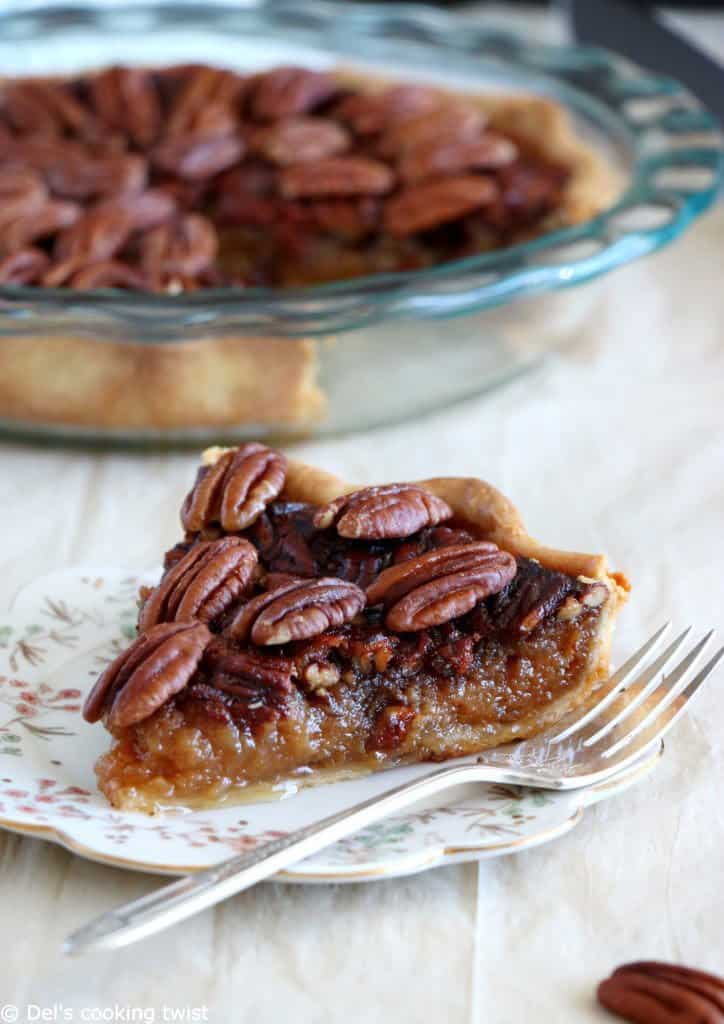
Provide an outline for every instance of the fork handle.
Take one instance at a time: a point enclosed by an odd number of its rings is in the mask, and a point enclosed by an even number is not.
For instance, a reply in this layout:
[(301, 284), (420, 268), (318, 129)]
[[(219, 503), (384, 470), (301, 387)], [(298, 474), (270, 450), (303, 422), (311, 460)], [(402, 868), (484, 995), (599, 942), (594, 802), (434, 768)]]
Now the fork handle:
[[(478, 764), (468, 764), (440, 769), (423, 778), (406, 783), (335, 814), (195, 874), (186, 876), (151, 893), (99, 916), (71, 935), (64, 944), (64, 952), (70, 955), (118, 948), (156, 933), (197, 913), (316, 853), (337, 841), (421, 799), (458, 784), (477, 781), (515, 781), (512, 771)], [(531, 782), (529, 777), (520, 781)]]

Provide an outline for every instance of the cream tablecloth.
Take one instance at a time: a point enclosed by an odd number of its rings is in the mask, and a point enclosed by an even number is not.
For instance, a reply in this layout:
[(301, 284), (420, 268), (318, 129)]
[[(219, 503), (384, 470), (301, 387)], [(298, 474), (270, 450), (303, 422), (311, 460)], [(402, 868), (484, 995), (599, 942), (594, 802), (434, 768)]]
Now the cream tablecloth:
[[(416, 1022), (424, 1020), (502, 1024), (539, 1020), (559, 1024), (605, 1019), (592, 1002), (595, 983), (617, 963), (642, 956), (668, 958), (724, 971), (724, 672), (720, 672), (673, 734), (659, 769), (635, 789), (590, 811), (575, 830), (555, 843), (514, 857), (436, 870), (414, 878), (352, 886), (290, 887), (270, 883), (240, 896), (147, 944), (85, 961), (65, 961), (58, 952), (63, 935), (98, 911), (152, 889), (155, 879), (92, 864), (47, 843), (0, 835), (0, 918), (5, 939), (0, 961), (0, 1003), (17, 1005), (23, 1022), (28, 1003), (81, 1019), (112, 1020), (115, 1004), (161, 1018), (161, 1008), (193, 1008), (211, 1022)], [(724, 514), (724, 289), (722, 285), (724, 210), (720, 208), (671, 250), (607, 279), (598, 316), (578, 346), (496, 393), (413, 424), (297, 448), (295, 453), (353, 480), (409, 478), (436, 473), (482, 475), (495, 483), (522, 508), (532, 533), (555, 545), (606, 551), (634, 580), (633, 598), (620, 623), (619, 651), (634, 646), (666, 617), (703, 628), (723, 624), (722, 521)], [(193, 456), (66, 453), (5, 444), (0, 450), (0, 585), (6, 602), (21, 585), (49, 569), (81, 563), (150, 566), (177, 535), (177, 507), (195, 469)]]

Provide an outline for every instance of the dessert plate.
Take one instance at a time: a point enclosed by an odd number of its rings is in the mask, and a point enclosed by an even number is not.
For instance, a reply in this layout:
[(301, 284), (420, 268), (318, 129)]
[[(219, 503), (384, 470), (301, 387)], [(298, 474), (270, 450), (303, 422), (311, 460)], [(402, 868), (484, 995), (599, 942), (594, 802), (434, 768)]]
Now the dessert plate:
[[(386, 772), (305, 789), (288, 785), (262, 803), (228, 803), (214, 809), (167, 809), (154, 816), (113, 810), (96, 789), (92, 764), (107, 747), (107, 733), (82, 721), (79, 707), (100, 670), (134, 636), (139, 585), (156, 583), (159, 572), (135, 575), (116, 568), (97, 569), (73, 568), (43, 576), (21, 590), (10, 612), (0, 616), (0, 827), (58, 843), (83, 857), (121, 867), (165, 874), (181, 874), (200, 869), (430, 771), (430, 764), (405, 767)], [(626, 773), (595, 789), (554, 793), (497, 785), (464, 787), (362, 831), (279, 875), (279, 880), (293, 882), (359, 881), (410, 874), (437, 865), (503, 855), (534, 846), (563, 835), (580, 821), (587, 807), (624, 789), (650, 771), (662, 753), (660, 749)]]

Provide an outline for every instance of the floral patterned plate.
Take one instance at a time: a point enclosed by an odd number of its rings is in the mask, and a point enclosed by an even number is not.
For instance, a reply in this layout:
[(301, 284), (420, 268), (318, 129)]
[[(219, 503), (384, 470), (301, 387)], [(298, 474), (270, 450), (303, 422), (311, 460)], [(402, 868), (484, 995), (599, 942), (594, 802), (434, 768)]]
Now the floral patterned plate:
[[(127, 868), (170, 874), (194, 871), (390, 788), (394, 784), (430, 772), (427, 764), (301, 790), (293, 798), (200, 811), (174, 810), (152, 816), (114, 811), (96, 789), (92, 764), (110, 741), (104, 729), (86, 724), (79, 715), (82, 699), (103, 665), (133, 637), (138, 585), (155, 581), (157, 574), (134, 576), (119, 570), (70, 569), (47, 575), (21, 590), (10, 613), (0, 617), (0, 827), (60, 843), (81, 856)], [(499, 785), (462, 787), (458, 790), (368, 828), (279, 875), (280, 880), (300, 882), (364, 880), (408, 874), (440, 864), (511, 853), (556, 838), (574, 827), (589, 805), (626, 787), (649, 771), (660, 755), (660, 750), (625, 775), (597, 789), (576, 793), (549, 793)]]

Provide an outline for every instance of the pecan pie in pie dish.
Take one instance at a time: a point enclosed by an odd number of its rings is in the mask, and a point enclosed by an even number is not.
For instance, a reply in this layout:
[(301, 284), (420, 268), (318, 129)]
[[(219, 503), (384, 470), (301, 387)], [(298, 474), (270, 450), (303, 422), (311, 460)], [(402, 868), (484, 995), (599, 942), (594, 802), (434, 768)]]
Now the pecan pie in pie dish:
[[(0, 284), (84, 292), (107, 289), (137, 292), (141, 308), (147, 292), (170, 296), (218, 287), (241, 293), (249, 287), (290, 288), (395, 272), (416, 271), (513, 244), (591, 218), (610, 203), (617, 187), (611, 167), (577, 136), (567, 112), (553, 101), (537, 96), (470, 96), (418, 84), (392, 85), (347, 73), (283, 67), (246, 75), (201, 64), (156, 69), (117, 67), (66, 78), (20, 78), (0, 82)], [(144, 321), (91, 321), (102, 346), (88, 332), (50, 323), (47, 332), (5, 330), (0, 346), (0, 416), (23, 422), (137, 431), (270, 425), (283, 429), (319, 423), (328, 400), (321, 386), (317, 338), (260, 335), (239, 327), (215, 335), (213, 306), (208, 314), (168, 329), (154, 342), (155, 321), (144, 337)], [(83, 308), (84, 296), (75, 295), (74, 307)]]
[(96, 766), (100, 788), (115, 807), (148, 811), (167, 804), (209, 804), (293, 779), (303, 783), (400, 764), (466, 755), (543, 730), (584, 701), (607, 672), (612, 625), (629, 588), (624, 577), (608, 572), (605, 557), (563, 552), (541, 546), (528, 536), (513, 506), (491, 486), (478, 479), (443, 478), (354, 489), (328, 473), (292, 460), (261, 444), (249, 443), (237, 449), (210, 449), (180, 513), (186, 537), (168, 552), (160, 585), (141, 594), (138, 639), (102, 673), (83, 707), (87, 721), (103, 720), (116, 741)]

